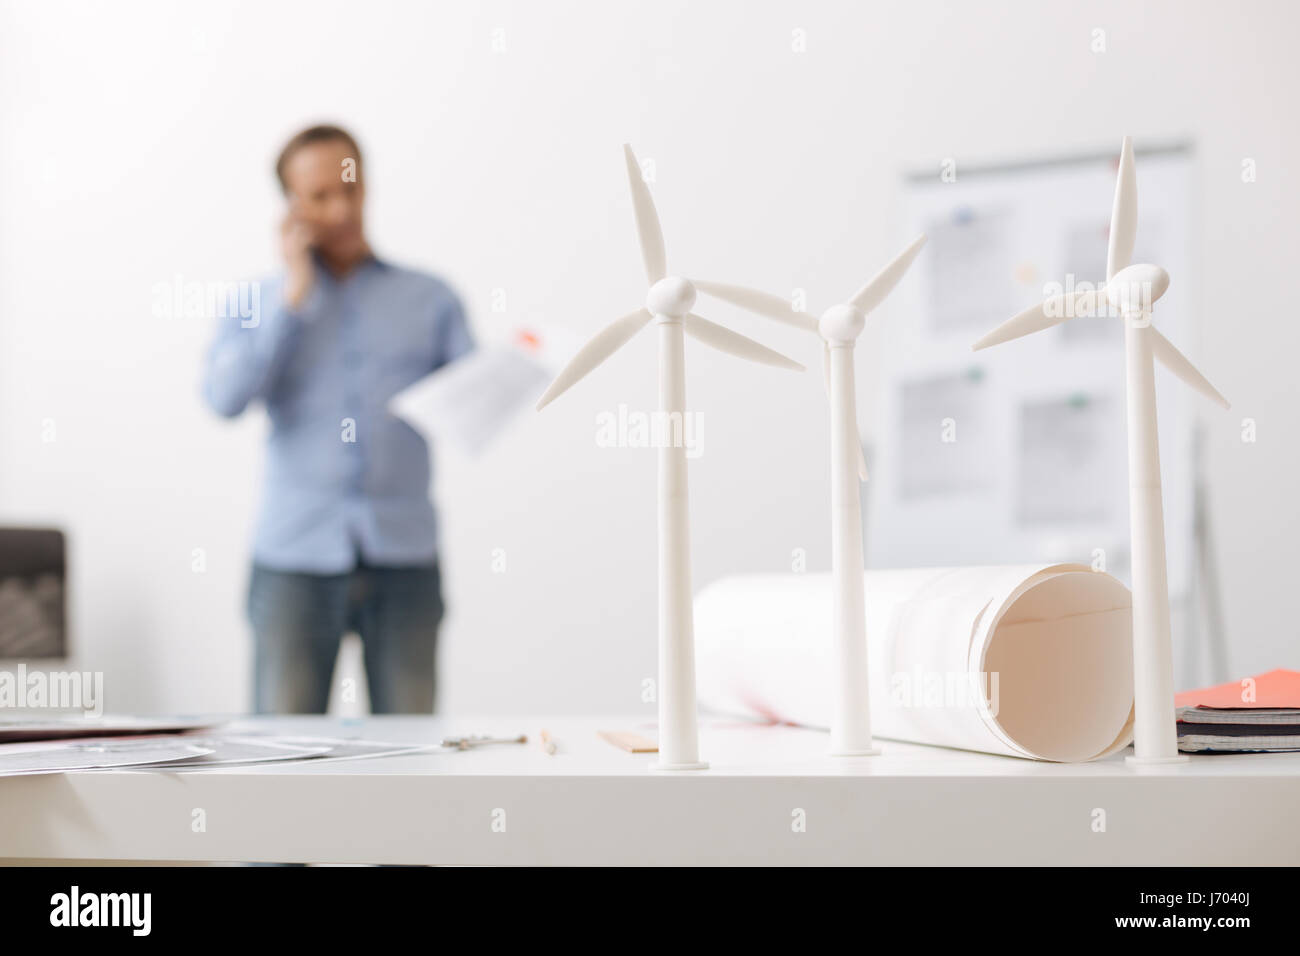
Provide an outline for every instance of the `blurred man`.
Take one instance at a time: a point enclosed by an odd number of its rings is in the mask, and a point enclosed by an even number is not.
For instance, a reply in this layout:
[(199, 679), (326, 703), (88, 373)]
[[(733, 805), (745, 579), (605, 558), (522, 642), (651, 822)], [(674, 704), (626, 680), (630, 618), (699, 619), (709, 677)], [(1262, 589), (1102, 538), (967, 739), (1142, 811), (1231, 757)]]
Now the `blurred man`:
[(292, 137), (281, 153), (275, 169), (289, 206), (280, 229), (285, 268), (282, 277), (262, 284), (257, 321), (225, 320), (209, 352), (203, 394), (218, 415), (236, 417), (255, 399), (263, 402), (271, 422), (264, 491), (247, 604), (255, 640), (254, 705), (258, 713), (324, 713), (341, 636), (352, 630), (361, 636), (373, 713), (432, 712), (435, 694), (435, 641), (443, 611), (428, 449), (419, 434), (385, 410), (388, 399), (401, 389), (472, 349), (462, 303), (440, 279), (376, 258), (364, 234), (365, 183), (361, 153), (352, 135), (336, 126), (314, 126)]

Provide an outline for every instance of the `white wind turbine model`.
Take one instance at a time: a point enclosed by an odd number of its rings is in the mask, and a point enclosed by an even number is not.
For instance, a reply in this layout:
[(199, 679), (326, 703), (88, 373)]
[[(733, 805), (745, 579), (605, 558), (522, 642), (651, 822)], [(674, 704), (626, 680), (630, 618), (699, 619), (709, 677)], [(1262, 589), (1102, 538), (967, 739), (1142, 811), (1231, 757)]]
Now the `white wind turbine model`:
[(830, 307), (819, 319), (793, 309), (790, 302), (770, 294), (741, 286), (701, 281), (695, 283), (700, 290), (748, 310), (818, 334), (823, 339), (823, 364), (831, 410), (832, 485), (831, 490), (834, 652), (836, 661), (831, 733), (831, 753), (838, 756), (878, 755), (872, 736), (870, 718), (861, 507), (858, 482), (867, 478), (856, 414), (854, 350), (868, 314), (885, 299), (901, 279), (927, 240), (923, 234), (867, 283), (846, 303)]
[[(759, 363), (801, 371), (804, 366), (749, 339), (690, 312), (697, 295), (691, 280), (667, 275), (664, 244), (658, 217), (639, 165), (629, 145), (623, 145), (643, 259), (651, 285), (643, 307), (612, 322), (585, 344), (552, 382), (537, 404), (538, 411), (588, 374), (652, 321), (657, 325), (659, 342), (659, 397), (661, 413), (670, 426), (674, 419), (685, 424), (685, 373), (683, 332), (720, 351)], [(668, 440), (659, 443), (658, 487), (659, 601), (659, 683), (658, 690), (659, 758), (655, 770), (694, 770), (708, 767), (699, 757), (696, 712), (695, 670), (686, 461), (684, 442)]]
[(1057, 325), (1076, 315), (1096, 313), (1107, 302), (1125, 322), (1126, 378), (1132, 568), (1132, 628), (1135, 690), (1134, 764), (1174, 763), (1188, 759), (1177, 751), (1170, 621), (1154, 380), (1154, 359), (1158, 361), (1195, 390), (1226, 408), (1230, 405), (1186, 357), (1151, 325), (1151, 308), (1169, 287), (1169, 276), (1160, 266), (1131, 263), (1137, 222), (1136, 174), (1131, 139), (1124, 137), (1110, 227), (1106, 283), (1096, 290), (1086, 289), (1057, 295), (1016, 315), (975, 343), (977, 350)]

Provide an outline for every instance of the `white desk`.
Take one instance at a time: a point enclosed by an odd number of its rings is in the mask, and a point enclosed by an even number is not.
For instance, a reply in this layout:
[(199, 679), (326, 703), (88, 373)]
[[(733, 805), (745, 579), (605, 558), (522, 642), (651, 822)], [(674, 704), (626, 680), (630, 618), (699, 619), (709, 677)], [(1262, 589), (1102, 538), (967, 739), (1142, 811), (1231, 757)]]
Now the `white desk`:
[[(1058, 765), (883, 741), (881, 757), (844, 759), (824, 756), (828, 737), (818, 732), (704, 720), (701, 750), (711, 769), (687, 774), (648, 773), (654, 754), (628, 754), (595, 737), (597, 728), (654, 732), (644, 717), (492, 719), (378, 717), (359, 722), (320, 717), (239, 719), (234, 727), (271, 726), (285, 732), (433, 743), (450, 734), (530, 734), (530, 742), (466, 752), (179, 772), (117, 771), (0, 779), (0, 859), (341, 862), (460, 864), (932, 864), (1261, 865), (1300, 864), (1300, 754), (1194, 757), (1185, 765), (1149, 770), (1129, 769), (1120, 756), (1091, 764)], [(548, 757), (534, 741), (543, 725), (556, 737), (562, 752)], [(206, 833), (191, 830), (195, 807), (206, 813)], [(792, 830), (796, 809), (806, 814), (806, 833)], [(1105, 832), (1093, 832), (1097, 808), (1105, 812)], [(501, 810), (506, 830), (493, 831)]]

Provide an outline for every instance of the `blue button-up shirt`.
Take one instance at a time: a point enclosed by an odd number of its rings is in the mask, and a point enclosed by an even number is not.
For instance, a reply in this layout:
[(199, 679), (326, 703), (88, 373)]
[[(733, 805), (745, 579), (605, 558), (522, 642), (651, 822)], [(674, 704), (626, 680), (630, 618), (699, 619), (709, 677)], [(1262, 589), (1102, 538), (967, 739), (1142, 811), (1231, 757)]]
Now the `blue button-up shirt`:
[(253, 316), (223, 319), (209, 353), (203, 392), (212, 409), (226, 417), (238, 416), (254, 399), (264, 403), (271, 421), (264, 494), (254, 547), (254, 561), (269, 568), (316, 573), (340, 573), (353, 569), (359, 558), (369, 565), (396, 566), (429, 563), (437, 554), (436, 521), (430, 498), (431, 466), (429, 450), (423, 437), (385, 408), (390, 398), (400, 390), (473, 348), (461, 302), (444, 283), (433, 276), (371, 259), (338, 281), (317, 263), (315, 283), (306, 301), (295, 311), (282, 302), (283, 278), (260, 282)]

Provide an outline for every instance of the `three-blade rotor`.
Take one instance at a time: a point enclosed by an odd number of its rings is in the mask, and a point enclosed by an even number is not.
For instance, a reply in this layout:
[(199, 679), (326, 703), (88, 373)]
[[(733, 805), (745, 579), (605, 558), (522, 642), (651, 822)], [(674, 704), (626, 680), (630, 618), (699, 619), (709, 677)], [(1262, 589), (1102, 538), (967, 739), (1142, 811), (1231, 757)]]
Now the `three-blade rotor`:
[[(975, 342), (972, 349), (979, 350), (1055, 326), (1077, 316), (1095, 316), (1115, 301), (1145, 303), (1139, 307), (1121, 306), (1127, 321), (1149, 315), (1150, 303), (1163, 292), (1168, 278), (1161, 270), (1144, 266), (1131, 266), (1136, 237), (1138, 208), (1136, 170), (1131, 138), (1125, 136), (1122, 146), (1109, 230), (1106, 283), (1112, 285), (1054, 296), (1013, 316)], [(1195, 390), (1227, 409), (1230, 405), (1194, 365), (1151, 325), (1144, 327), (1154, 358)], [(1159, 273), (1164, 280), (1154, 296), (1143, 296), (1124, 281), (1139, 270)]]
[[(823, 372), (827, 394), (830, 399), (831, 363), (832, 344), (852, 345), (866, 316), (880, 304), (898, 284), (926, 242), (926, 237), (921, 235), (855, 293), (847, 303), (827, 313), (825, 325), (811, 315), (793, 308), (792, 303), (769, 293), (743, 286), (706, 280), (692, 280), (695, 287), (708, 294), (751, 312), (819, 335), (823, 341)], [(860, 479), (867, 480), (866, 458), (858, 445), (858, 467)], [(846, 321), (850, 327), (846, 329), (841, 327)]]
[(668, 321), (680, 321), (684, 332), (703, 344), (745, 360), (792, 370), (803, 370), (804, 366), (761, 344), (689, 311), (695, 296), (693, 282), (668, 276), (664, 241), (659, 218), (640, 165), (630, 146), (624, 144), (624, 154), (642, 259), (650, 286), (649, 304), (657, 308), (653, 313), (649, 305), (616, 319), (590, 339), (560, 372), (539, 400), (536, 407), (540, 410), (600, 365), (658, 315)]

